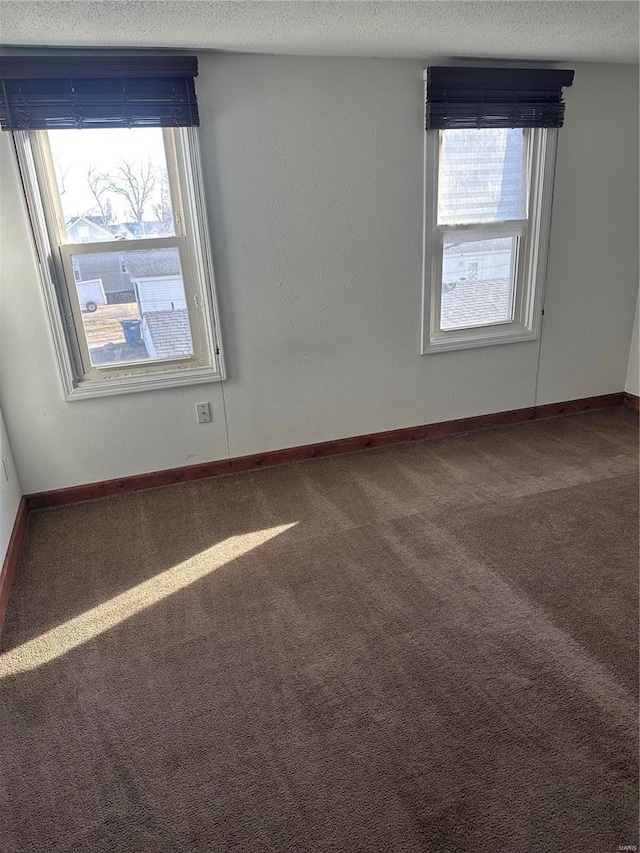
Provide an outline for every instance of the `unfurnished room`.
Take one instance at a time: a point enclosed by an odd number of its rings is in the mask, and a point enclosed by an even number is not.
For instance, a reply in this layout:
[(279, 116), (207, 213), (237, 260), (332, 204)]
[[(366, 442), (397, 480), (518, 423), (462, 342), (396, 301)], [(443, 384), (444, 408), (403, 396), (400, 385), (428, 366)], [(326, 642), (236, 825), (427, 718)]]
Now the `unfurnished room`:
[(255, 2), (170, 0), (0, 0), (0, 853), (615, 853), (639, 850), (638, 815), (639, 3), (481, 0)]

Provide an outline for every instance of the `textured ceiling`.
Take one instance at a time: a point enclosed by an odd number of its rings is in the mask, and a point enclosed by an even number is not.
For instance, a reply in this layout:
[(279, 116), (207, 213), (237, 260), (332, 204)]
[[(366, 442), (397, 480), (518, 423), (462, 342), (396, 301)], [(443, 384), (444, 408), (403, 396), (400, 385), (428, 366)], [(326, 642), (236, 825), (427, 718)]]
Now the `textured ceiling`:
[(564, 0), (536, 2), (477, 0), (423, 0), (419, 2), (313, 2), (309, 0), (294, 2), (199, 2), (181, 0), (0, 0), (0, 45), (119, 47), (157, 47), (317, 55), (398, 57), (461, 57), (569, 61), (638, 62), (638, 2)]

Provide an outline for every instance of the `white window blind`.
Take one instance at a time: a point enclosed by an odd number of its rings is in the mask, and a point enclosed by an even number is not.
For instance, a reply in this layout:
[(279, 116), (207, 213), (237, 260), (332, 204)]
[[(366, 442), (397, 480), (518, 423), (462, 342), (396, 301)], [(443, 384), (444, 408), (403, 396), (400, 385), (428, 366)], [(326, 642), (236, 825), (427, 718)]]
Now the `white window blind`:
[(441, 134), (440, 169), (438, 203), (438, 223), (452, 225), (513, 221), (525, 219), (527, 206), (527, 156), (525, 132), (521, 129), (500, 129), (478, 130), (447, 130)]

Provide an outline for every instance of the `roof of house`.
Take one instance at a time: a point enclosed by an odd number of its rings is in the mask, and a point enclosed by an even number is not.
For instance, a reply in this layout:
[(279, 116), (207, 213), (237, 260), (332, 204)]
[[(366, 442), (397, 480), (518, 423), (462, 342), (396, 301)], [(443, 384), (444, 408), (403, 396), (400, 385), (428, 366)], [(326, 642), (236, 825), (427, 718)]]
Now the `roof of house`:
[(495, 279), (486, 279), (456, 282), (454, 288), (442, 294), (441, 311), (442, 326), (446, 329), (478, 326), (509, 320), (511, 305), (511, 286), (509, 277)]
[(72, 220), (66, 227), (68, 233), (72, 231), (77, 225), (85, 225), (89, 227), (93, 230), (104, 236), (104, 240), (112, 240), (114, 235), (107, 229), (105, 227), (94, 221), (92, 217), (81, 216)]
[(140, 250), (128, 251), (126, 255), (126, 263), (127, 269), (132, 279), (181, 275), (181, 269), (178, 249), (172, 247), (149, 250)]
[(105, 241), (117, 239), (132, 239), (135, 235), (127, 223), (111, 223), (104, 225), (104, 220), (100, 217), (90, 214), (74, 218), (66, 226), (67, 232), (72, 234), (76, 226), (83, 225), (90, 227), (93, 233), (99, 235), (94, 239)]
[(143, 319), (144, 325), (150, 336), (158, 358), (179, 357), (193, 355), (193, 349), (187, 309), (175, 309), (173, 310), (149, 311), (144, 313)]

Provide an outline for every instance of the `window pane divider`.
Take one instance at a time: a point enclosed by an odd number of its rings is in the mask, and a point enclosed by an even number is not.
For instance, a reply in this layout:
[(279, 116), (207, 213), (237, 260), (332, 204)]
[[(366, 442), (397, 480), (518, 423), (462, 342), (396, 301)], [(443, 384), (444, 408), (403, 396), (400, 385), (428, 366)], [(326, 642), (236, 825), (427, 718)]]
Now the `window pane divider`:
[(154, 249), (173, 248), (178, 247), (184, 243), (185, 238), (180, 236), (136, 238), (122, 240), (73, 243), (65, 243), (60, 245), (60, 250), (66, 255), (92, 254), (99, 253), (123, 253), (135, 251), (149, 251)]
[(498, 235), (511, 236), (523, 233), (529, 224), (527, 219), (521, 220), (499, 220), (483, 223), (459, 224), (453, 224), (441, 223), (437, 226), (439, 233), (443, 234), (448, 233), (457, 233), (464, 234), (467, 240), (477, 234), (480, 239), (486, 239), (486, 235)]

